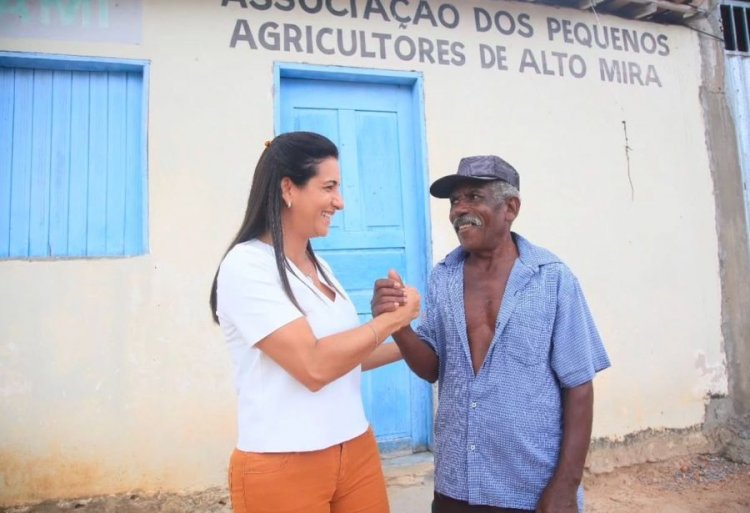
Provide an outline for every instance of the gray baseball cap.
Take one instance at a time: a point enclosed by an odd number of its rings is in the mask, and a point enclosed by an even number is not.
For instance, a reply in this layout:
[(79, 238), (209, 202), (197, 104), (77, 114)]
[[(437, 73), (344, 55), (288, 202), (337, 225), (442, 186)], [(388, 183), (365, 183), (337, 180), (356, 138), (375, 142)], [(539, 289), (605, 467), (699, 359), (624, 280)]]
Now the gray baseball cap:
[(466, 157), (461, 159), (456, 173), (437, 179), (430, 187), (430, 194), (438, 198), (448, 198), (455, 187), (468, 182), (481, 181), (492, 181), (501, 180), (506, 182), (520, 190), (520, 181), (518, 173), (512, 166), (500, 157), (492, 155)]

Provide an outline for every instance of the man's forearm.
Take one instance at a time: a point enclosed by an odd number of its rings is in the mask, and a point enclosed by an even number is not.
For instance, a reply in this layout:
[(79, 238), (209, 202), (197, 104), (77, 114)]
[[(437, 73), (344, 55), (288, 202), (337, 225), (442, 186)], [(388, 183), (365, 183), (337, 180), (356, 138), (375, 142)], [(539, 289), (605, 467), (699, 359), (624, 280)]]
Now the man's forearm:
[(393, 333), (392, 336), (401, 351), (404, 359), (412, 371), (421, 378), (433, 384), (438, 378), (438, 360), (437, 356), (429, 346), (419, 338), (413, 330), (408, 326)]
[(563, 439), (558, 464), (553, 479), (561, 484), (567, 484), (577, 487), (580, 483), (582, 478), (584, 465), (590, 442), (593, 417), (593, 385), (590, 381), (577, 387), (563, 390)]

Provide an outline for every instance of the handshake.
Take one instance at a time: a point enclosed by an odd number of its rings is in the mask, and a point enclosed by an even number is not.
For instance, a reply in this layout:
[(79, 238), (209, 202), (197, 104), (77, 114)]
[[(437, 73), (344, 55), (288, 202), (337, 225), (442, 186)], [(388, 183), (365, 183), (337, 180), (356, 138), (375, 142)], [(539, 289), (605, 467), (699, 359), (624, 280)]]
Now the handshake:
[(376, 317), (384, 314), (389, 316), (393, 316), (400, 329), (409, 325), (411, 321), (419, 317), (420, 307), (420, 294), (414, 287), (404, 285), (403, 280), (396, 271), (391, 269), (388, 273), (388, 278), (375, 280), (373, 294), (370, 305), (372, 316)]

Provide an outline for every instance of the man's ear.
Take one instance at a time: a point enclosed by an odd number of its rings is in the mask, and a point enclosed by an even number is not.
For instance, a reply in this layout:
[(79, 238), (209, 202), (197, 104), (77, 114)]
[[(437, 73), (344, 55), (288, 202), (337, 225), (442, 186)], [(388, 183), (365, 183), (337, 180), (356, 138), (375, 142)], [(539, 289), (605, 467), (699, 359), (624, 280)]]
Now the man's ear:
[(513, 221), (518, 216), (520, 209), (521, 203), (520, 198), (516, 197), (511, 197), (506, 200), (507, 209), (506, 212), (509, 221)]

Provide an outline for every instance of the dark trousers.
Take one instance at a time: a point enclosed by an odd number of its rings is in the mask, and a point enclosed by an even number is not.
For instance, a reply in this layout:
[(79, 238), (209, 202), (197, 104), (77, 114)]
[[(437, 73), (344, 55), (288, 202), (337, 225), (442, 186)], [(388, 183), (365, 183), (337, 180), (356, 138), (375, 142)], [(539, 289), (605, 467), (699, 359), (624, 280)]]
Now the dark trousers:
[(534, 513), (533, 510), (526, 510), (480, 505), (471, 505), (464, 501), (457, 500), (447, 496), (435, 492), (432, 507), (432, 513)]

